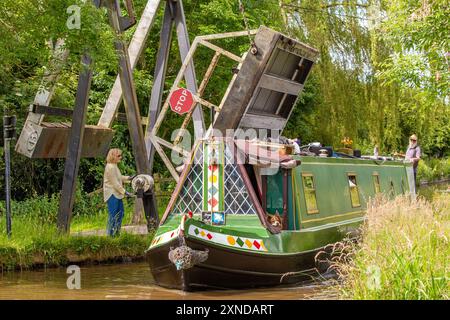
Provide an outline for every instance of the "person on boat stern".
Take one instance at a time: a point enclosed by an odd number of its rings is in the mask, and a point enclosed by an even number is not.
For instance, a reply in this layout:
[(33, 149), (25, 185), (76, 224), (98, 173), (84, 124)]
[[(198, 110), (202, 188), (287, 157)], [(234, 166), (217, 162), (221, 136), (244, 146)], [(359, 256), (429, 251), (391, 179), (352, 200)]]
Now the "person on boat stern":
[(105, 167), (103, 184), (104, 200), (107, 203), (109, 215), (108, 214), (107, 233), (108, 235), (113, 237), (119, 235), (124, 214), (124, 209), (123, 200), (124, 196), (131, 197), (132, 195), (124, 189), (123, 184), (124, 182), (128, 182), (133, 178), (128, 176), (122, 176), (117, 164), (122, 160), (122, 151), (119, 149), (111, 149), (108, 153), (106, 161), (108, 162)]
[(418, 164), (420, 160), (421, 154), (421, 150), (417, 142), (417, 137), (414, 133), (413, 135), (411, 135), (409, 140), (410, 142), (408, 148), (406, 152), (405, 159), (409, 160), (413, 163), (414, 179), (415, 184), (417, 183), (416, 180)]
[(291, 143), (294, 147), (294, 153), (296, 154), (300, 154), (301, 150), (301, 141), (300, 137), (295, 138), (297, 139), (288, 139), (289, 143)]

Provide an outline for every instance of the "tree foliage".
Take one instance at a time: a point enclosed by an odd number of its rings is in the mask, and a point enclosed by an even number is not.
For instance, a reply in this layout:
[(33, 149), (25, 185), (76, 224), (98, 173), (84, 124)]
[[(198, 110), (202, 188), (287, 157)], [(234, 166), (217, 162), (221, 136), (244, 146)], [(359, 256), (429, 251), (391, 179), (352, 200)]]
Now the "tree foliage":
[[(448, 2), (440, 0), (242, 0), (249, 29), (265, 25), (294, 37), (318, 49), (320, 57), (311, 74), (286, 129), (285, 134), (291, 137), (300, 136), (304, 142), (318, 141), (338, 148), (343, 137), (350, 137), (357, 146), (367, 153), (378, 143), (384, 153), (404, 150), (409, 134), (416, 133), (425, 152), (431, 155), (448, 155), (450, 141), (449, 88), (449, 43)], [(80, 55), (87, 51), (94, 59), (94, 75), (89, 103), (88, 122), (93, 125), (98, 121), (117, 74), (117, 57), (113, 46), (114, 38), (104, 9), (96, 9), (88, 0), (3, 0), (0, 10), (0, 103), (6, 112), (17, 114), (19, 132), (25, 119), (28, 106), (33, 100), (44, 73), (50, 70), (51, 43), (63, 38), (70, 55), (58, 82), (52, 105), (73, 108), (80, 65)], [(191, 41), (198, 35), (242, 30), (246, 27), (237, 0), (184, 0), (184, 6)], [(64, 162), (60, 160), (30, 160), (13, 152), (13, 193), (17, 199), (58, 192), (61, 187)], [(150, 34), (146, 48), (134, 74), (140, 108), (143, 115), (147, 115), (160, 33), (156, 31)], [(205, 94), (204, 98), (218, 104), (231, 79), (234, 63), (221, 59)], [(101, 186), (104, 159), (83, 159), (80, 168), (80, 184), (88, 192)], [(123, 123), (114, 123), (115, 134), (113, 146), (124, 150), (123, 172), (131, 173), (135, 170), (127, 127)], [(181, 64), (177, 43), (174, 36), (167, 73), (164, 98), (168, 92)], [(201, 50), (195, 56), (197, 78), (202, 79), (212, 57), (211, 51)], [(249, 49), (249, 38), (219, 41), (220, 45), (237, 54), (241, 54)], [(81, 29), (71, 29), (66, 26), (71, 14), (66, 9), (77, 4), (81, 9)], [(162, 128), (168, 135), (181, 124), (182, 118), (172, 115)], [(148, 0), (134, 0), (134, 6), (139, 17)], [(168, 174), (162, 162), (158, 158), (155, 167), (156, 172)], [(159, 30), (163, 16), (159, 12), (153, 30)], [(126, 33), (126, 39), (131, 39), (134, 27)]]
[(282, 5), (290, 21), (287, 27), (287, 32), (318, 48), (321, 54), (312, 76), (319, 87), (314, 108), (307, 107), (304, 114), (298, 110), (301, 119), (293, 118), (290, 123), (306, 122), (310, 124), (305, 132), (303, 127), (296, 125), (289, 127), (290, 134), (312, 136), (328, 145), (338, 145), (342, 137), (351, 136), (358, 146), (368, 152), (377, 143), (384, 152), (400, 151), (406, 147), (408, 136), (414, 133), (418, 134), (423, 150), (431, 155), (443, 155), (449, 152), (450, 121), (448, 89), (449, 85), (448, 42), (449, 36), (448, 1), (378, 1), (364, 0), (354, 1), (314, 0), (291, 1), (285, 0)]
[(449, 94), (450, 68), (450, 24), (449, 19), (450, 5), (447, 0), (402, 1), (396, 0), (385, 3), (388, 18), (383, 22), (381, 29), (388, 37), (387, 41), (392, 45), (394, 49), (390, 57), (380, 64), (380, 70), (379, 77), (388, 81), (395, 81), (400, 84), (410, 87), (423, 89), (439, 97), (448, 99)]

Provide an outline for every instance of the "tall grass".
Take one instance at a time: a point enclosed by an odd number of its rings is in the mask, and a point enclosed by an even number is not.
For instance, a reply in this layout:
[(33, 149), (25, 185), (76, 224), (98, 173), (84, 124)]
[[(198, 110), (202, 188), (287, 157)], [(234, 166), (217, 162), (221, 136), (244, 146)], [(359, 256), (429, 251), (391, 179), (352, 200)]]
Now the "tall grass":
[[(12, 201), (12, 238), (7, 238), (4, 210), (0, 202), (0, 270), (10, 270), (20, 268), (29, 268), (39, 266), (56, 266), (74, 262), (103, 262), (128, 258), (142, 257), (151, 240), (152, 234), (146, 236), (125, 234), (124, 232), (117, 238), (93, 236), (85, 237), (64, 235), (59, 233), (56, 226), (57, 214), (60, 199), (56, 196), (48, 197), (42, 196), (19, 202)], [(80, 197), (74, 209), (74, 213), (71, 223), (71, 232), (106, 229), (108, 214), (106, 206), (101, 199)], [(131, 224), (133, 210), (133, 201), (125, 200), (125, 214), (122, 225)]]
[(345, 242), (335, 247), (332, 267), (338, 274), (340, 280), (335, 288), (341, 298), (348, 299), (450, 299), (450, 198), (448, 194), (443, 193), (431, 203), (421, 198), (416, 201), (411, 201), (407, 196), (402, 196), (390, 201), (380, 198), (374, 200), (368, 205), (367, 220), (363, 227), (360, 242)]
[[(132, 258), (139, 258), (143, 256), (154, 234), (144, 235), (135, 235), (122, 232), (119, 237), (95, 236), (77, 236), (60, 234), (55, 224), (43, 223), (36, 219), (25, 217), (15, 217), (13, 219), (12, 238), (7, 238), (5, 223), (0, 221), (0, 270), (28, 269), (28, 268), (57, 266), (75, 263), (107, 262)], [(101, 229), (106, 228), (106, 215), (99, 215), (100, 218), (94, 220), (83, 217), (76, 217), (71, 229), (79, 231), (85, 228), (96, 228), (95, 225), (101, 225)], [(78, 218), (84, 220), (82, 224), (77, 223)]]

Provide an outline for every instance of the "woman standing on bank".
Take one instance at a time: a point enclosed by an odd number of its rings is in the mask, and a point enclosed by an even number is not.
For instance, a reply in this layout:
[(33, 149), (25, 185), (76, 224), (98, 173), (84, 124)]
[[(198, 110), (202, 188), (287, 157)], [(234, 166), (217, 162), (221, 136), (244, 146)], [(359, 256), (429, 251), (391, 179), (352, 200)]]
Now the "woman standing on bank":
[(107, 163), (105, 168), (103, 184), (104, 200), (107, 204), (109, 214), (108, 218), (107, 231), (108, 236), (114, 236), (119, 235), (124, 214), (124, 209), (123, 200), (124, 196), (131, 196), (131, 194), (126, 191), (123, 186), (123, 182), (128, 182), (132, 179), (128, 176), (122, 176), (117, 164), (122, 160), (122, 151), (119, 149), (112, 149), (108, 152), (107, 159)]

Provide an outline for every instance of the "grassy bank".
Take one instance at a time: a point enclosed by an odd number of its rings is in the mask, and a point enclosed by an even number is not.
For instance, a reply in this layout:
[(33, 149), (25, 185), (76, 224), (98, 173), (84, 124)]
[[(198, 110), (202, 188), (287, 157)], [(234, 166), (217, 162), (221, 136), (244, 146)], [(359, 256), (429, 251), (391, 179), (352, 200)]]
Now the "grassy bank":
[(372, 202), (368, 210), (366, 223), (363, 229), (361, 241), (357, 244), (353, 243), (345, 243), (336, 250), (338, 255), (334, 258), (333, 266), (337, 271), (341, 280), (335, 288), (341, 298), (348, 299), (450, 299), (450, 197), (448, 193), (440, 193), (431, 203), (420, 198), (415, 203), (404, 197), (400, 197), (392, 201), (381, 199)]
[[(122, 233), (119, 237), (114, 238), (103, 236), (68, 236), (59, 234), (56, 227), (57, 199), (42, 197), (20, 202), (13, 202), (12, 209), (12, 236), (9, 240), (6, 234), (6, 224), (4, 214), (0, 216), (0, 270), (7, 270), (42, 267), (48, 267), (64, 265), (71, 263), (89, 263), (119, 261), (140, 258), (148, 247), (153, 235), (135, 235)], [(101, 202), (94, 199), (91, 204), (84, 202), (80, 202), (71, 223), (71, 232), (75, 232), (106, 229), (107, 217), (107, 209)], [(130, 224), (133, 210), (133, 201), (126, 201), (123, 225)]]

